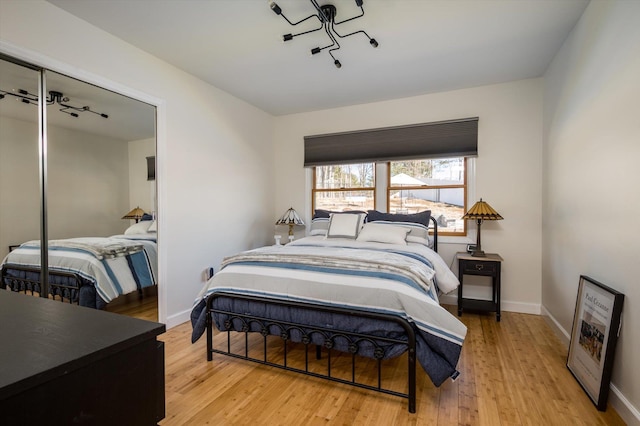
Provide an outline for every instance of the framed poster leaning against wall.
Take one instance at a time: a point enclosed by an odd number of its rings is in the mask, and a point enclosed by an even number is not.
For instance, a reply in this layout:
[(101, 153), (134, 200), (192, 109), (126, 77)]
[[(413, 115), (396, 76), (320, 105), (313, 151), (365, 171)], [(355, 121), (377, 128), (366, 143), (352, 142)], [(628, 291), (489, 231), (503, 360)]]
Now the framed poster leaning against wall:
[(568, 368), (600, 411), (605, 411), (606, 409), (616, 344), (619, 332), (624, 295), (586, 276), (581, 275), (578, 289), (567, 362)]

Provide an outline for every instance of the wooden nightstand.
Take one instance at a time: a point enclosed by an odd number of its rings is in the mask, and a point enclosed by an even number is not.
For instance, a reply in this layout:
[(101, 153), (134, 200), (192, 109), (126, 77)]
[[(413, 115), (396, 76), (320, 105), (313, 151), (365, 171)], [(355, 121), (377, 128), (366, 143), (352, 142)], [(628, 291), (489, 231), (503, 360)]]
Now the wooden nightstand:
[[(500, 255), (487, 253), (485, 257), (474, 257), (465, 252), (458, 252), (456, 255), (459, 265), (459, 272), (458, 276), (460, 283), (458, 290), (458, 315), (461, 316), (464, 309), (480, 311), (496, 312), (496, 320), (500, 322), (501, 264), (503, 260)], [(464, 275), (488, 276), (492, 278), (492, 300), (483, 300), (479, 299), (463, 298), (463, 281)]]

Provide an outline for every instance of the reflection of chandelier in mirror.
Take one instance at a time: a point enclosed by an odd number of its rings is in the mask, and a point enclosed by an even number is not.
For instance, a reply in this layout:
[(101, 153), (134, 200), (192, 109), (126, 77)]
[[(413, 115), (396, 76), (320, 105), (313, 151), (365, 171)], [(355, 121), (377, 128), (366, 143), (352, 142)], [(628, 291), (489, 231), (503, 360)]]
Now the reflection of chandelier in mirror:
[[(77, 118), (81, 112), (89, 112), (100, 116), (104, 118), (108, 118), (108, 114), (100, 113), (91, 110), (89, 106), (84, 106), (78, 107), (67, 104), (70, 98), (64, 97), (63, 93), (56, 91), (49, 91), (49, 97), (46, 98), (47, 105), (57, 104), (62, 107), (60, 111), (69, 115)], [(11, 92), (0, 89), (0, 100), (4, 99), (7, 95), (14, 97), (20, 102), (33, 105), (38, 105), (38, 96), (23, 89), (12, 90)]]
[(378, 42), (372, 38), (363, 30), (356, 31), (342, 35), (336, 31), (335, 26), (364, 16), (363, 0), (355, 0), (356, 6), (360, 8), (361, 12), (360, 14), (351, 18), (336, 22), (337, 8), (331, 4), (320, 6), (316, 0), (310, 0), (317, 13), (311, 15), (296, 22), (291, 22), (284, 14), (281, 8), (275, 2), (271, 1), (270, 6), (271, 10), (276, 14), (282, 16), (290, 25), (294, 26), (315, 17), (320, 23), (319, 27), (306, 31), (295, 34), (287, 34), (283, 35), (283, 41), (289, 41), (298, 36), (314, 32), (323, 29), (331, 40), (331, 44), (323, 47), (316, 47), (310, 50), (312, 55), (319, 53), (323, 50), (329, 48), (328, 52), (334, 60), (334, 64), (337, 68), (341, 68), (341, 62), (334, 57), (332, 52), (341, 48), (336, 37), (345, 38), (355, 34), (361, 33), (369, 39), (369, 43), (375, 48), (378, 47)]

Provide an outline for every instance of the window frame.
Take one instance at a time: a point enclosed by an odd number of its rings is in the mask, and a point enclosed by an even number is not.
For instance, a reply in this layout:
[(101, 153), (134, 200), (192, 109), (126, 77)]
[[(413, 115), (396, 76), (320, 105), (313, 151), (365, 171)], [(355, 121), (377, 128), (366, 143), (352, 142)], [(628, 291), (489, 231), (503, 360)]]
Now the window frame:
[[(373, 195), (373, 204), (375, 210), (376, 202), (376, 192), (378, 180), (377, 181), (376, 162), (356, 162), (354, 163), (317, 166), (312, 167), (313, 173), (312, 171), (311, 200), (311, 209), (312, 215), (316, 208), (315, 204), (317, 192), (318, 193), (353, 192), (364, 191), (371, 191)], [(316, 188), (317, 180), (317, 167), (319, 167), (359, 164), (372, 164), (373, 182), (373, 187), (361, 187), (339, 188)]]
[[(400, 186), (391, 186), (391, 161), (386, 163), (387, 173), (386, 202), (386, 208), (389, 212), (390, 204), (390, 197), (392, 192), (408, 190), (444, 189), (463, 189), (463, 199), (464, 203), (463, 208), (463, 214), (467, 211), (468, 203), (468, 170), (467, 157), (463, 156), (446, 158), (463, 158), (463, 184), (447, 185), (430, 185), (410, 186), (406, 185)], [(455, 237), (467, 236), (467, 221), (463, 220), (463, 230), (460, 232), (448, 232), (441, 228), (438, 229), (438, 235), (441, 236), (457, 236)], [(416, 159), (416, 161), (431, 160), (433, 158), (425, 158), (423, 159)]]

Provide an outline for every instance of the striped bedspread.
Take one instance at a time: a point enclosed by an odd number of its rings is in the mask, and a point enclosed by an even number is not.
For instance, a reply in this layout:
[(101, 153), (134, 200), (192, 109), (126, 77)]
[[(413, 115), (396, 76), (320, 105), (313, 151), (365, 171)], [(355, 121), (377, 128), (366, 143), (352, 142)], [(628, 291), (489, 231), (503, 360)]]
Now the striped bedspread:
[[(108, 303), (120, 295), (136, 291), (137, 289), (156, 285), (157, 267), (157, 247), (155, 241), (144, 239), (129, 239), (128, 235), (107, 238), (97, 237), (76, 238), (49, 241), (48, 257), (49, 261), (49, 269), (75, 273), (93, 284), (99, 297)], [(40, 241), (28, 241), (9, 253), (2, 263), (9, 268), (13, 265), (40, 268)]]
[[(271, 246), (245, 252), (225, 259), (219, 272), (206, 285), (197, 299), (192, 314), (194, 329), (193, 341), (204, 331), (203, 301), (212, 293), (222, 291), (316, 304), (345, 307), (356, 310), (372, 311), (402, 316), (416, 327), (418, 340), (418, 359), (435, 384), (439, 385), (448, 377), (455, 377), (457, 363), (466, 332), (466, 327), (438, 303), (436, 289), (437, 269), (443, 269), (443, 281), (452, 280), (447, 271), (453, 275), (444, 262), (437, 254), (424, 246), (410, 244), (406, 246), (375, 243), (363, 243), (325, 240), (321, 237), (307, 237), (285, 246)], [(450, 282), (445, 282), (445, 288), (456, 287)]]

